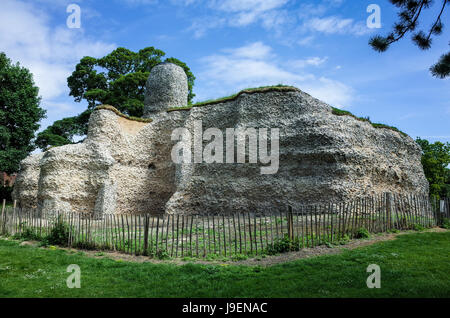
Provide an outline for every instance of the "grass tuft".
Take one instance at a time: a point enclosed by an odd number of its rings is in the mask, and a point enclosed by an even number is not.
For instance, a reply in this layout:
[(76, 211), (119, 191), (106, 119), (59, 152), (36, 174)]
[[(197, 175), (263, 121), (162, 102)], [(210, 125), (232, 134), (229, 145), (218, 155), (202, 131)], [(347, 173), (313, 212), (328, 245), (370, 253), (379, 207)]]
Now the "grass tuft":
[(245, 94), (249, 94), (271, 92), (297, 92), (300, 90), (297, 88), (292, 86), (288, 86), (280, 84), (273, 86), (263, 86), (255, 88), (251, 88), (245, 89), (236, 94), (235, 94), (217, 99), (200, 102), (194, 104), (181, 107), (176, 107), (170, 108), (166, 111), (168, 112), (184, 110), (190, 110), (195, 107), (200, 107), (213, 105), (237, 99), (240, 95)]
[(102, 106), (97, 106), (94, 111), (99, 110), (108, 110), (113, 112), (117, 115), (126, 119), (139, 122), (148, 123), (152, 122), (152, 119), (148, 118), (144, 118), (131, 116), (126, 115), (122, 113), (114, 107), (110, 105), (100, 105)]
[(374, 128), (379, 128), (388, 129), (399, 133), (404, 136), (408, 136), (407, 134), (399, 130), (398, 128), (391, 126), (379, 123), (375, 123), (371, 122), (369, 118), (360, 117), (356, 116), (350, 112), (336, 108), (332, 107), (332, 112), (334, 115), (341, 116), (349, 116), (354, 118), (359, 121), (366, 122), (370, 123)]

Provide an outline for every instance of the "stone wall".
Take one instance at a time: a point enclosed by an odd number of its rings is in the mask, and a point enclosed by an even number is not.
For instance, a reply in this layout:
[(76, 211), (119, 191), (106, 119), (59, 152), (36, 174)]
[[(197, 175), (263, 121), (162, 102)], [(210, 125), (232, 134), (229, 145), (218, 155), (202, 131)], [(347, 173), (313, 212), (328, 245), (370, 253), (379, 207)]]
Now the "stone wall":
[[(90, 118), (88, 135), (84, 143), (59, 147), (25, 159), (13, 194), (21, 206), (38, 206), (42, 211), (64, 210), (101, 215), (105, 213), (206, 213), (231, 213), (239, 211), (272, 210), (284, 209), (288, 203), (294, 206), (324, 202), (340, 202), (363, 196), (391, 192), (406, 194), (428, 194), (428, 185), (420, 162), (421, 152), (414, 140), (395, 131), (383, 128), (374, 128), (370, 123), (361, 121), (349, 116), (336, 116), (328, 105), (295, 88), (259, 90), (240, 94), (235, 98), (186, 110), (167, 111), (172, 100), (165, 95), (156, 108), (146, 104), (146, 114), (152, 114), (152, 122), (140, 122), (125, 118), (107, 108), (94, 111)], [(279, 170), (275, 175), (260, 174), (261, 163), (208, 164), (174, 163), (171, 158), (172, 148), (176, 142), (170, 140), (174, 128), (184, 127), (194, 134), (194, 123), (201, 120), (204, 129), (216, 127), (225, 133), (225, 128), (279, 128), (280, 136)], [(187, 97), (187, 89), (177, 98), (179, 107)], [(176, 76), (180, 82), (184, 82), (183, 76)], [(185, 87), (179, 83), (173, 87)], [(163, 104), (166, 109), (158, 111)], [(155, 82), (148, 80), (153, 87)]]

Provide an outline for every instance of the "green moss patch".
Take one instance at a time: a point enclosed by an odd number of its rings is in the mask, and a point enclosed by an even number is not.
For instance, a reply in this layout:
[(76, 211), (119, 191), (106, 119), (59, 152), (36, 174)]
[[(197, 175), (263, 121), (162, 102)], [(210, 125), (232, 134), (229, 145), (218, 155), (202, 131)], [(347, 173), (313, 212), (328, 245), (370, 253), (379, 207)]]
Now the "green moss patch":
[(148, 118), (143, 118), (131, 116), (126, 115), (122, 113), (114, 107), (110, 105), (102, 105), (95, 108), (95, 111), (100, 110), (108, 110), (113, 112), (117, 115), (126, 119), (139, 122), (148, 123), (152, 122), (152, 119)]
[(334, 115), (341, 116), (350, 116), (354, 118), (359, 121), (368, 122), (375, 128), (382, 128), (387, 129), (398, 132), (399, 133), (404, 136), (408, 136), (407, 134), (399, 130), (398, 128), (391, 126), (379, 123), (375, 123), (371, 122), (369, 118), (365, 118), (356, 116), (350, 112), (332, 107), (332, 112)]
[[(195, 107), (209, 106), (235, 100), (242, 94), (248, 94), (272, 92), (297, 92), (301, 91), (297, 87), (282, 85), (281, 84), (274, 86), (265, 86), (245, 89), (236, 94), (213, 100), (209, 100), (181, 107), (168, 108), (167, 112), (180, 111), (188, 111)], [(349, 116), (354, 118), (359, 121), (368, 122), (375, 128), (382, 128), (391, 130), (399, 133), (404, 136), (409, 136), (395, 127), (379, 123), (372, 123), (369, 118), (359, 117), (348, 111), (332, 107), (332, 114), (339, 116)], [(114, 107), (110, 105), (102, 105), (95, 108), (95, 110), (99, 110), (104, 109), (112, 111), (119, 116), (130, 120), (147, 123), (152, 122), (152, 119), (129, 116), (122, 113)]]
[[(181, 111), (188, 111), (195, 107), (200, 107), (213, 105), (230, 101), (237, 99), (240, 95), (245, 94), (249, 94), (271, 92), (296, 92), (301, 91), (297, 88), (292, 86), (280, 85), (274, 86), (266, 86), (255, 88), (251, 88), (245, 89), (236, 94), (228, 96), (213, 100), (209, 100), (181, 107), (177, 107), (169, 108), (166, 112)], [(332, 107), (332, 114), (339, 116), (350, 116), (354, 118), (359, 121), (368, 122), (375, 128), (382, 128), (391, 130), (399, 133), (404, 136), (408, 136), (407, 134), (401, 131), (395, 127), (379, 123), (375, 123), (371, 122), (369, 118), (365, 118), (356, 116), (350, 112), (336, 108)]]
[(263, 93), (270, 92), (296, 92), (301, 91), (297, 88), (292, 86), (280, 85), (282, 84), (274, 86), (266, 86), (255, 88), (251, 88), (245, 89), (239, 92), (239, 93), (213, 100), (209, 100), (181, 107), (168, 108), (167, 112), (177, 111), (184, 110), (190, 110), (194, 107), (199, 107), (208, 106), (230, 101), (237, 99), (240, 95), (245, 94)]

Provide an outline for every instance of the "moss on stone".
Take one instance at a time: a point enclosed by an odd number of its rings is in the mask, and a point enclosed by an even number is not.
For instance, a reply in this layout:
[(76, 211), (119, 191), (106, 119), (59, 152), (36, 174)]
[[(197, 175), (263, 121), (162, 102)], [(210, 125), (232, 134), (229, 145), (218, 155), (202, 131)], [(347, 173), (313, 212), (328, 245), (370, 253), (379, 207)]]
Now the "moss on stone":
[(122, 113), (114, 107), (110, 105), (102, 105), (97, 107), (96, 107), (94, 111), (101, 110), (108, 110), (113, 112), (117, 115), (126, 119), (134, 121), (148, 123), (152, 122), (152, 119), (148, 118), (144, 118), (131, 116), (126, 115)]
[(281, 85), (282, 84), (274, 86), (264, 86), (262, 87), (245, 89), (239, 92), (239, 93), (213, 100), (209, 100), (182, 107), (170, 108), (166, 111), (168, 112), (186, 110), (190, 110), (194, 107), (199, 107), (208, 106), (230, 101), (237, 99), (240, 95), (245, 94), (261, 93), (270, 92), (296, 92), (301, 91), (297, 88), (291, 86)]
[(356, 116), (350, 112), (336, 108), (332, 107), (332, 112), (334, 115), (341, 116), (349, 116), (354, 118), (359, 121), (368, 122), (375, 128), (382, 128), (387, 129), (398, 132), (399, 133), (404, 136), (408, 136), (407, 134), (399, 130), (398, 128), (391, 126), (379, 123), (375, 123), (371, 122), (369, 118), (360, 117)]
[[(200, 107), (213, 105), (235, 100), (242, 94), (248, 94), (272, 92), (296, 92), (301, 91), (297, 88), (292, 86), (280, 85), (273, 86), (265, 86), (245, 89), (236, 94), (213, 100), (209, 100), (182, 107), (169, 108), (167, 112), (190, 110), (195, 107)], [(368, 122), (375, 128), (382, 128), (391, 130), (399, 133), (404, 136), (408, 136), (407, 134), (395, 127), (379, 123), (372, 123), (369, 118), (359, 117), (348, 111), (332, 107), (332, 114), (339, 116), (349, 116), (354, 118), (359, 121)], [(95, 110), (99, 110), (104, 109), (112, 111), (119, 116), (120, 116), (129, 120), (148, 123), (152, 122), (152, 119), (129, 116), (122, 113), (114, 107), (110, 105), (102, 105), (95, 108)]]

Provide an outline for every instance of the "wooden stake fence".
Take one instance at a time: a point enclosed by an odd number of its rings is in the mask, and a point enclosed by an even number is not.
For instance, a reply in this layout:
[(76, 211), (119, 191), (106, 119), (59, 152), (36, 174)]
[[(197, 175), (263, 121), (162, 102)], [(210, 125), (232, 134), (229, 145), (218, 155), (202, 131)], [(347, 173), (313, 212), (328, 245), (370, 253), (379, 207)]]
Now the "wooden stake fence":
[(63, 244), (72, 247), (111, 250), (137, 255), (148, 255), (154, 257), (236, 257), (240, 255), (257, 255), (272, 252), (283, 251), (288, 243), (289, 249), (296, 250), (331, 243), (338, 243), (344, 239), (359, 237), (363, 228), (372, 234), (392, 230), (409, 230), (419, 226), (427, 228), (442, 224), (444, 220), (450, 218), (450, 203), (448, 199), (441, 200), (429, 199), (423, 196), (403, 196), (390, 194), (361, 198), (350, 202), (330, 203), (296, 207), (288, 206), (287, 210), (258, 213), (237, 213), (229, 215), (153, 215), (149, 214), (137, 215), (105, 215), (101, 218), (84, 214), (57, 212), (43, 214), (36, 210), (10, 207), (3, 200), (0, 222), (0, 234), (32, 239), (41, 239), (63, 228), (68, 239)]

